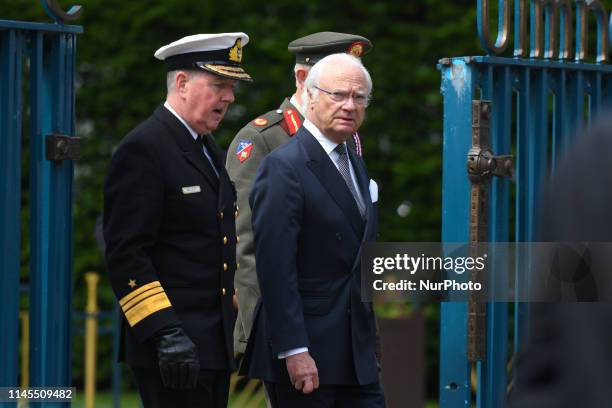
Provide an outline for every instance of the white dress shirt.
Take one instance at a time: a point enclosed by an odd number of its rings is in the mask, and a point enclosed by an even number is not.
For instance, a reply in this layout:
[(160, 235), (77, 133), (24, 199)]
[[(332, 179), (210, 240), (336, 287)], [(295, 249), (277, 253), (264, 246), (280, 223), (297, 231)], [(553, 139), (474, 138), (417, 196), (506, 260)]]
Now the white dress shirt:
[[(195, 141), (198, 137), (198, 133), (178, 114), (166, 100), (164, 103), (164, 107), (170, 111), (187, 129), (194, 139)], [(204, 145), (202, 145), (203, 151), (205, 155), (209, 161), (217, 177), (219, 177), (219, 174), (214, 163), (210, 154)]]

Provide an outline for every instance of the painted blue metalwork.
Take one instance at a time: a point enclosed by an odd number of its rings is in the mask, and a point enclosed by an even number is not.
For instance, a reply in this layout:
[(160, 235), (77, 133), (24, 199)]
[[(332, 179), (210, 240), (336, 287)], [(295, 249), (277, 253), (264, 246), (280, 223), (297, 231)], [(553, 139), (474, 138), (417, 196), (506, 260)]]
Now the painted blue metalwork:
[[(502, 406), (507, 382), (505, 369), (507, 361), (507, 337), (498, 337), (494, 335), (503, 327), (507, 327), (508, 321), (508, 304), (500, 302), (490, 302), (487, 306), (487, 356), (486, 360), (477, 364), (478, 380), (477, 407), (497, 407)], [(491, 65), (482, 71), (481, 90), (481, 98), (485, 100), (493, 100), (498, 102), (492, 105), (491, 146), (495, 154), (511, 154), (511, 130), (506, 124), (511, 123), (512, 103), (512, 77), (510, 67), (495, 67)], [(510, 183), (508, 179), (493, 178), (491, 183), (491, 199), (500, 205), (490, 206), (489, 217), (489, 241), (494, 242), (507, 242), (509, 237), (509, 209)], [(500, 268), (495, 270), (489, 285), (494, 288), (506, 286), (509, 270)], [(491, 259), (490, 264), (498, 264), (497, 259)], [(504, 255), (498, 254), (489, 254), (496, 258)]]
[[(32, 238), (31, 286), (30, 306), (31, 316), (31, 385), (55, 386), (70, 383), (70, 324), (72, 289), (71, 267), (72, 259), (71, 237), (72, 165), (71, 161), (49, 162), (44, 159), (45, 136), (51, 133), (74, 135), (74, 86), (75, 36), (62, 34), (48, 37), (38, 33), (32, 61), (42, 61), (42, 66), (32, 73), (32, 95), (36, 97), (36, 115), (31, 116), (33, 132), (31, 136), (32, 149), (37, 158), (31, 162), (31, 183), (37, 186), (37, 200), (31, 202), (31, 228), (37, 232)], [(58, 404), (53, 406), (69, 406)]]
[[(29, 57), (30, 110), (29, 137), (30, 166), (29, 195), (30, 225), (30, 271), (29, 275), (30, 301), (30, 386), (70, 386), (71, 343), (72, 245), (72, 182), (73, 166), (71, 161), (51, 162), (45, 158), (45, 138), (51, 133), (74, 135), (75, 129), (74, 86), (75, 70), (76, 34), (83, 32), (82, 27), (59, 24), (48, 24), (0, 20), (0, 76), (4, 79), (0, 84), (0, 167), (4, 187), (0, 191), (0, 205), (2, 221), (0, 232), (0, 294), (3, 304), (0, 313), (3, 325), (0, 347), (3, 351), (0, 366), (0, 386), (15, 386), (17, 381), (19, 280), (21, 187), (22, 61)], [(70, 403), (46, 403), (46, 407), (68, 407)]]
[(72, 6), (67, 12), (63, 10), (56, 0), (40, 0), (41, 4), (45, 10), (48, 15), (58, 23), (62, 23), (66, 21), (70, 21), (79, 18), (82, 12), (82, 7), (78, 5)]
[[(526, 242), (535, 240), (538, 203), (543, 185), (556, 160), (567, 148), (577, 128), (586, 124), (612, 100), (612, 67), (607, 65), (568, 62), (546, 59), (528, 59), (483, 56), (443, 59), (439, 65), (442, 75), (441, 91), (444, 97), (443, 202), (442, 242), (468, 242), (470, 187), (466, 169), (467, 152), (471, 144), (471, 101), (480, 89), (479, 99), (492, 100), (491, 143), (495, 154), (510, 154), (515, 142), (515, 198), (511, 204), (510, 181), (493, 178), (490, 192), (489, 240), (493, 242), (513, 241)], [(440, 393), (440, 408), (471, 407), (470, 376), (471, 365), (467, 358), (467, 304), (458, 302), (443, 304), (441, 308)], [(487, 359), (476, 364), (477, 380), (476, 406), (480, 408), (501, 408), (505, 405), (506, 391), (509, 380), (507, 373), (510, 316), (508, 303), (489, 303), (487, 318)], [(514, 351), (519, 350), (521, 338), (525, 335), (530, 313), (525, 304), (516, 303), (514, 309)], [(530, 254), (518, 260), (516, 271), (495, 270), (493, 285), (506, 278), (506, 273), (529, 274)], [(515, 211), (515, 234), (510, 236), (510, 205)], [(522, 297), (528, 297), (529, 286), (519, 284), (516, 289)], [(528, 281), (517, 277), (518, 282)]]
[(492, 45), (489, 29), (489, 2), (486, 0), (477, 0), (477, 23), (479, 38), (483, 49), (490, 54), (495, 53), (503, 52), (509, 43), (509, 38), (508, 34), (509, 30), (510, 8), (508, 0), (498, 0), (498, 31), (495, 43)]
[(33, 22), (28, 22), (9, 20), (4, 20), (0, 19), (0, 29), (4, 30), (7, 29), (13, 29), (25, 32), (34, 31), (38, 32), (53, 33), (79, 34), (83, 33), (83, 26), (53, 24)]
[[(460, 157), (465, 159), (471, 144), (471, 102), (475, 94), (476, 73), (473, 65), (468, 63), (461, 57), (440, 66), (442, 73), (442, 93), (444, 97), (444, 124), (445, 134), (443, 148), (443, 167), (442, 238), (443, 242), (468, 242), (469, 220), (469, 200), (457, 200), (457, 197), (469, 197), (470, 186), (466, 173), (466, 160), (456, 160)], [(460, 302), (444, 302), (441, 306), (440, 373), (440, 402), (442, 407), (470, 407), (470, 368), (467, 364), (467, 304)]]
[(20, 95), (22, 63), (21, 56), (24, 38), (21, 33), (12, 30), (0, 31), (0, 68), (0, 113), (0, 172), (5, 180), (0, 191), (0, 263), (0, 298), (2, 302), (0, 309), (0, 321), (3, 329), (0, 338), (0, 384), (7, 386), (15, 386), (17, 381), (17, 353), (6, 352), (10, 350), (17, 350), (18, 340), (18, 320), (20, 265), (20, 254), (21, 164), (21, 136), (22, 120), (21, 111), (22, 99)]

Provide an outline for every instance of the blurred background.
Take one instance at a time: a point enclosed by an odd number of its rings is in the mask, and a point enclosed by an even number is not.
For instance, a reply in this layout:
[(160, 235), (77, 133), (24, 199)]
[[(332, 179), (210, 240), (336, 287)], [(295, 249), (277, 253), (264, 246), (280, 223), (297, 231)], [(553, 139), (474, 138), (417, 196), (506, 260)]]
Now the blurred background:
[[(101, 276), (97, 291), (100, 314), (96, 374), (96, 385), (103, 395), (111, 387), (113, 361), (112, 350), (113, 311), (115, 299), (106, 276), (104, 260), (94, 233), (103, 208), (102, 187), (108, 162), (115, 147), (128, 131), (148, 116), (165, 97), (165, 65), (153, 58), (154, 51), (161, 46), (189, 34), (240, 31), (246, 32), (251, 38), (243, 53), (243, 64), (256, 81), (240, 85), (233, 104), (215, 135), (219, 145), (225, 149), (239, 129), (260, 114), (275, 108), (294, 90), (293, 69), (294, 60), (287, 50), (287, 44), (294, 39), (318, 31), (338, 31), (363, 35), (373, 41), (374, 49), (362, 59), (374, 79), (373, 100), (361, 131), (365, 162), (380, 188), (379, 212), (381, 241), (439, 241), (441, 212), (442, 102), (437, 61), (443, 57), (482, 54), (476, 31), (476, 0), (444, 0), (392, 1), (353, 0), (272, 1), (248, 0), (214, 1), (188, 0), (83, 0), (75, 3), (59, 1), (66, 11), (73, 3), (83, 5), (84, 15), (73, 24), (84, 26), (84, 34), (77, 36), (77, 92), (76, 96), (77, 134), (81, 139), (81, 159), (76, 163), (74, 192), (73, 357), (72, 369), (73, 385), (83, 387), (84, 310), (87, 302), (86, 272), (95, 271)], [(438, 305), (429, 305), (420, 311), (425, 319), (424, 357), (425, 365), (424, 379), (426, 400), (436, 401), (438, 384)], [(50, 22), (38, 0), (0, 0), (0, 19)], [(28, 207), (27, 120), (24, 113), (22, 235), (22, 285), (28, 285)], [(378, 307), (379, 317), (406, 318), (414, 312), (414, 306), (394, 304)], [(122, 389), (126, 395), (133, 391), (130, 375), (122, 375)], [(123, 406), (137, 406), (137, 399), (125, 400)], [(28, 301), (24, 293), (21, 308), (27, 309)]]

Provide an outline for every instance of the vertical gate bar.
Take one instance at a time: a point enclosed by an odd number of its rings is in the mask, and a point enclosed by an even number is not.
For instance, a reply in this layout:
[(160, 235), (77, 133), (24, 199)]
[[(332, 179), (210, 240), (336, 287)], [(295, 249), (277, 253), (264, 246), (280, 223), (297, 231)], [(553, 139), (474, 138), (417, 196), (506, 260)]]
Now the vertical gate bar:
[[(48, 207), (48, 214), (54, 214), (48, 221), (48, 231), (41, 231), (41, 258), (46, 259), (34, 270), (38, 274), (33, 291), (31, 308), (39, 315), (36, 324), (36, 335), (33, 339), (32, 349), (36, 362), (32, 366), (33, 384), (49, 386), (65, 386), (70, 384), (70, 328), (72, 288), (71, 281), (71, 225), (72, 163), (68, 161), (47, 163), (42, 155), (40, 166), (41, 170), (38, 175), (40, 182), (48, 184), (48, 188), (43, 188), (38, 205)], [(42, 68), (37, 72), (42, 82), (37, 84), (37, 95), (41, 97), (38, 114), (37, 139), (42, 147), (45, 136), (51, 133), (74, 134), (74, 100), (72, 84), (74, 80), (74, 45), (73, 34), (62, 33), (58, 35), (43, 37)], [(69, 403), (52, 403), (49, 407), (69, 407)], [(37, 208), (37, 213), (44, 215), (44, 210)]]
[(596, 71), (591, 74), (590, 85), (590, 96), (591, 106), (590, 115), (591, 119), (595, 118), (602, 109), (602, 74), (600, 71)]
[(30, 383), (35, 386), (44, 384), (46, 380), (43, 374), (46, 370), (47, 340), (47, 322), (41, 311), (46, 308), (48, 292), (49, 238), (49, 224), (51, 217), (47, 200), (50, 188), (50, 163), (45, 160), (45, 148), (44, 135), (51, 130), (50, 116), (47, 110), (50, 90), (45, 86), (43, 67), (45, 63), (44, 52), (44, 45), (45, 37), (42, 32), (36, 32), (32, 38), (30, 62), (30, 106), (31, 111), (30, 120), (30, 149), (31, 153), (30, 172), (31, 199), (30, 204), (30, 245), (31, 249), (30, 264), (30, 357), (30, 370), (31, 376)]
[(570, 120), (568, 100), (568, 75), (566, 69), (560, 69), (555, 74), (554, 104), (553, 121), (553, 137), (554, 143), (552, 151), (552, 157), (551, 170), (554, 171), (556, 159), (566, 151), (569, 144), (570, 136)]
[(584, 72), (578, 70), (573, 73), (572, 78), (568, 82), (568, 90), (569, 102), (571, 109), (568, 113), (568, 117), (570, 122), (571, 134), (575, 134), (578, 129), (584, 125), (584, 110), (585, 108), (584, 103), (585, 83)]
[[(533, 242), (536, 224), (536, 213), (538, 206), (538, 200), (547, 170), (548, 162), (548, 116), (549, 112), (548, 99), (549, 85), (548, 70), (542, 67), (533, 70), (529, 85), (523, 87), (523, 91), (530, 90), (521, 96), (520, 100), (525, 105), (524, 97), (529, 94), (532, 105), (523, 117), (528, 122), (521, 125), (519, 156), (521, 174), (519, 177), (520, 185), (517, 189), (517, 198), (521, 211), (520, 221), (522, 229), (520, 241), (527, 242)], [(516, 350), (520, 350), (518, 340), (527, 335), (526, 329), (529, 324), (529, 313), (525, 304), (518, 304), (515, 315), (517, 335), (515, 342)], [(531, 257), (530, 251), (526, 251), (523, 258), (518, 261), (520, 275), (518, 281), (522, 283), (521, 292), (518, 297), (529, 298), (528, 273), (530, 273)]]
[[(489, 341), (491, 317), (491, 306), (490, 302), (487, 306), (486, 326), (487, 330), (487, 350), (486, 355), (487, 359), (477, 362), (476, 367), (477, 372), (476, 405), (477, 408), (488, 408), (488, 395), (491, 389), (491, 382), (493, 379), (490, 374), (491, 365), (487, 358), (490, 357)], [(493, 102), (494, 92), (495, 71), (492, 65), (479, 65), (480, 78), (479, 85), (481, 92), (481, 99), (492, 101), (491, 106), (492, 111), (490, 131), (491, 140), (495, 139), (494, 133), (496, 129), (496, 125), (499, 119), (497, 108), (497, 101)], [(490, 214), (491, 208), (495, 206), (495, 203), (491, 202), (491, 194), (487, 198), (489, 201), (489, 223), (491, 222)], [(489, 224), (489, 234), (492, 226)], [(498, 153), (494, 149), (493, 153)]]
[[(533, 240), (530, 231), (526, 228), (528, 217), (528, 180), (530, 176), (527, 170), (529, 133), (528, 135), (531, 106), (531, 67), (518, 67), (516, 76), (517, 84), (516, 88), (518, 93), (517, 104), (516, 149), (516, 167), (515, 171), (516, 183), (515, 214), (515, 242), (527, 242)], [(526, 304), (518, 302), (515, 305), (514, 315), (515, 325), (514, 347), (515, 355), (519, 352), (521, 345), (520, 341), (526, 330), (528, 316)], [(521, 298), (527, 289), (524, 284), (525, 280), (525, 268), (527, 260), (517, 256), (515, 273), (516, 285), (516, 297)], [(515, 368), (517, 362), (515, 358)]]
[[(483, 399), (485, 408), (503, 408), (505, 404), (507, 377), (506, 373), (508, 330), (508, 303), (503, 302), (491, 302), (488, 306), (487, 326), (488, 330), (486, 370), (489, 385), (484, 391)], [(494, 78), (492, 99), (493, 103), (492, 150), (497, 155), (511, 154), (512, 98), (512, 77), (510, 67), (506, 66), (498, 70)], [(489, 241), (494, 242), (507, 242), (509, 238), (509, 218), (510, 180), (506, 178), (492, 177), (489, 222)], [(507, 263), (499, 260), (502, 254), (493, 253), (489, 263), (496, 266), (491, 283), (491, 288), (506, 288), (508, 277)]]
[[(471, 101), (474, 97), (476, 68), (461, 58), (455, 58), (448, 64), (441, 66), (442, 76), (441, 91), (444, 97), (443, 187), (442, 218), (442, 242), (469, 242), (469, 207), (470, 185), (466, 171), (467, 154), (471, 145)], [(440, 408), (471, 407), (470, 377), (470, 369), (467, 359), (467, 302), (443, 302), (441, 306), (440, 353)], [(466, 197), (458, 201), (457, 197)]]
[[(500, 408), (504, 406), (506, 397), (506, 375), (508, 307), (505, 302), (490, 302), (487, 306), (487, 359), (477, 364), (478, 371), (477, 408)], [(492, 106), (491, 145), (494, 154), (511, 154), (511, 136), (512, 76), (509, 66), (495, 69), (491, 66), (485, 66), (483, 70), (481, 85), (482, 93), (482, 99), (493, 101)], [(491, 183), (491, 190), (489, 210), (489, 242), (504, 242), (509, 240), (509, 180), (493, 177)], [(495, 272), (491, 274), (490, 288), (495, 288), (498, 284), (505, 288), (507, 279), (507, 271), (503, 268), (504, 263), (494, 259), (501, 254), (489, 253), (489, 263), (496, 266)]]
[[(2, 330), (0, 337), (0, 384), (4, 386), (16, 386), (18, 378), (18, 354), (20, 255), (21, 226), (20, 222), (21, 196), (21, 161), (22, 101), (21, 90), (23, 34), (17, 30), (0, 30), (0, 102), (0, 172), (3, 176), (4, 183), (0, 191), (0, 297), (2, 304), (0, 315)], [(10, 407), (10, 403), (0, 403), (0, 406)]]
[(612, 103), (612, 73), (606, 73), (602, 80), (602, 96), (604, 104), (606, 109), (610, 110)]
[[(70, 358), (71, 354), (72, 276), (72, 189), (73, 161), (66, 160), (51, 164), (51, 210), (54, 215), (51, 225), (51, 235), (56, 238), (51, 244), (50, 249), (51, 260), (50, 265), (50, 287), (52, 294), (49, 299), (53, 308), (49, 316), (60, 316), (54, 322), (54, 327), (49, 328), (58, 334), (54, 338), (57, 352), (53, 354), (56, 359), (51, 366), (55, 368), (52, 376), (60, 384), (70, 384), (71, 372)], [(57, 59), (58, 81), (56, 115), (57, 121), (56, 128), (59, 133), (74, 136), (74, 69), (75, 57), (74, 48), (75, 34), (62, 33), (53, 40), (57, 42), (57, 54), (53, 57)], [(59, 407), (70, 406), (66, 402), (55, 406)]]

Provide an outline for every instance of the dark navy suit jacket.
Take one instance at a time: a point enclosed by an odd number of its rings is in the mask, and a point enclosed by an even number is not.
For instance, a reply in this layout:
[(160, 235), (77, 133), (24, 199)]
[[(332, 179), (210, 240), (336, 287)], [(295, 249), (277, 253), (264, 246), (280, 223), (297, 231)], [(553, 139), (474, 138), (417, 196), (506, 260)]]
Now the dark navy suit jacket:
[(317, 366), (321, 384), (367, 384), (379, 381), (375, 355), (375, 322), (371, 304), (361, 301), (361, 275), (360, 254), (364, 242), (374, 240), (377, 223), (375, 211), (369, 192), (369, 179), (364, 162), (349, 149), (349, 154), (366, 207), (366, 218), (362, 218), (352, 195), (336, 167), (314, 136), (303, 127), (291, 140), (268, 155), (259, 167), (250, 196), (256, 251), (257, 270), (262, 296), (254, 317), (253, 331), (247, 347), (242, 373), (271, 382), (289, 383), (285, 360), (278, 359), (278, 353), (303, 346), (307, 347)]

